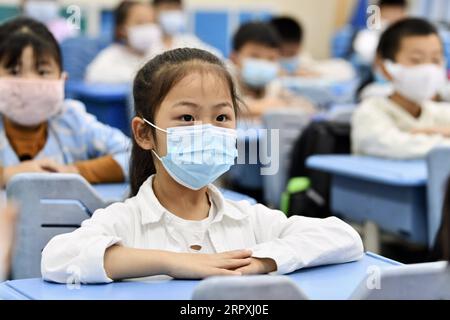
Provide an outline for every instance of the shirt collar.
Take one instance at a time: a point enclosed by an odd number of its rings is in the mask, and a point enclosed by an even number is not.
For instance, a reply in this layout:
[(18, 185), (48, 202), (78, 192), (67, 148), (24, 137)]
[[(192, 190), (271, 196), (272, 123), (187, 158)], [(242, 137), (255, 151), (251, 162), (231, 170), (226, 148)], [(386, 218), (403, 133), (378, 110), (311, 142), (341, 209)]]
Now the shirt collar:
[[(142, 184), (136, 197), (141, 213), (141, 221), (143, 225), (159, 222), (168, 210), (164, 208), (156, 197), (153, 191), (153, 182), (154, 174)], [(208, 187), (208, 192), (211, 200), (217, 208), (217, 215), (213, 222), (221, 221), (224, 216), (236, 220), (242, 220), (247, 216), (234, 206), (229, 205), (218, 188), (211, 184)]]

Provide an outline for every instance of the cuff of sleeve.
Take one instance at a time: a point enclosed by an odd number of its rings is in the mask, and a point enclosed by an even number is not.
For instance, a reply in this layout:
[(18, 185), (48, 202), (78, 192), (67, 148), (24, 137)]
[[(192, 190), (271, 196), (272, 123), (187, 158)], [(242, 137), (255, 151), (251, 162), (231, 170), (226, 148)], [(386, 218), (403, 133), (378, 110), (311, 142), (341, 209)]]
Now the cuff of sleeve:
[(84, 268), (80, 272), (79, 278), (81, 283), (110, 283), (114, 281), (107, 276), (104, 266), (104, 259), (105, 251), (110, 247), (117, 244), (121, 243), (121, 238), (115, 237), (103, 237), (95, 243), (85, 249), (86, 251), (80, 255), (84, 257), (84, 258), (81, 264)]
[(299, 265), (294, 252), (290, 252), (289, 248), (284, 248), (280, 250), (280, 246), (273, 242), (268, 242), (266, 243), (259, 244), (251, 248), (252, 252), (252, 257), (257, 258), (269, 258), (274, 260), (277, 266), (277, 270), (269, 274), (273, 275), (280, 275), (289, 273), (295, 271)]

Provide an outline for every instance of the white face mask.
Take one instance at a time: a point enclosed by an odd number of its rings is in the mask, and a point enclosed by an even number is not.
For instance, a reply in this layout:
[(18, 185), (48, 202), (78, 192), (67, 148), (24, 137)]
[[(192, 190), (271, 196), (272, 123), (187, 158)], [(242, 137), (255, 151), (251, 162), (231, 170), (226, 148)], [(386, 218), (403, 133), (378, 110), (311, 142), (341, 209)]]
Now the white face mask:
[(129, 45), (136, 50), (144, 53), (148, 51), (151, 47), (159, 45), (161, 41), (161, 37), (162, 37), (160, 28), (155, 24), (149, 23), (151, 24), (138, 25), (130, 27), (127, 32), (128, 40)]
[(389, 61), (385, 61), (385, 66), (387, 71), (393, 79), (392, 82), (395, 90), (404, 97), (418, 104), (420, 104), (433, 99), (446, 83), (447, 79), (445, 69), (443, 66), (432, 64), (425, 64), (408, 67)]
[(178, 34), (186, 32), (187, 21), (186, 16), (183, 11), (179, 10), (169, 10), (161, 12), (159, 19), (162, 28), (165, 33), (172, 36)]
[(55, 1), (30, 1), (25, 1), (24, 8), (24, 14), (29, 17), (45, 23), (49, 22), (58, 18), (59, 16), (59, 4)]

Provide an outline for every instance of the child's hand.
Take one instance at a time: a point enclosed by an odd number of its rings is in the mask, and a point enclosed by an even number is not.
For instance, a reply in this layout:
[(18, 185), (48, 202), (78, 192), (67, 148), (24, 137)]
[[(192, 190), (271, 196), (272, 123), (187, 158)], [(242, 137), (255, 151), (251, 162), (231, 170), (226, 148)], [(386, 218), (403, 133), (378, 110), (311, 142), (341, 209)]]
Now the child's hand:
[(42, 159), (38, 160), (33, 160), (21, 162), (20, 164), (13, 166), (5, 167), (3, 172), (3, 176), (1, 180), (2, 188), (9, 182), (11, 178), (17, 174), (24, 173), (38, 173), (51, 172), (55, 172), (53, 168), (57, 166), (56, 162), (50, 159)]
[(248, 275), (265, 274), (276, 271), (277, 267), (276, 263), (273, 259), (267, 258), (251, 258), (251, 262), (249, 265), (236, 269), (236, 271), (241, 272), (243, 276), (244, 275)]
[(236, 250), (238, 251), (233, 251), (216, 254), (199, 254), (177, 253), (173, 255), (168, 267), (168, 275), (174, 278), (181, 279), (200, 279), (212, 276), (227, 275), (231, 276), (241, 275), (241, 272), (235, 269), (241, 268), (250, 265), (252, 252), (249, 250)]
[(449, 128), (439, 127), (432, 127), (428, 128), (419, 128), (411, 130), (411, 133), (416, 134), (436, 135), (441, 135), (445, 137), (450, 137), (450, 130)]

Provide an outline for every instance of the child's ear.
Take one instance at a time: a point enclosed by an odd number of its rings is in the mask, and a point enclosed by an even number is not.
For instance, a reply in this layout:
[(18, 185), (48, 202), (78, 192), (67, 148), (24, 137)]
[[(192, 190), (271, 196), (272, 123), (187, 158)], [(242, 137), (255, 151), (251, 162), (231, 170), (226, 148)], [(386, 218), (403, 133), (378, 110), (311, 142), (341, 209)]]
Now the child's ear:
[(238, 66), (240, 65), (239, 60), (238, 53), (236, 51), (232, 51), (230, 55), (230, 59), (233, 63), (234, 64)]
[(61, 73), (61, 80), (66, 81), (70, 78), (69, 77), (68, 73), (64, 71), (64, 72)]
[(377, 69), (380, 70), (383, 76), (389, 81), (393, 81), (393, 77), (388, 72), (383, 59), (378, 55), (377, 54), (374, 65), (376, 70)]
[(134, 137), (137, 143), (142, 149), (146, 150), (150, 150), (155, 149), (155, 145), (153, 137), (151, 133), (151, 131), (147, 124), (140, 118), (138, 117), (134, 117), (131, 124), (132, 124), (132, 129)]

